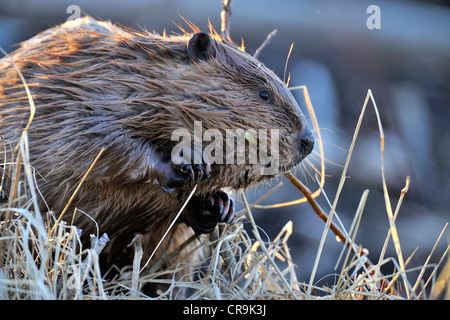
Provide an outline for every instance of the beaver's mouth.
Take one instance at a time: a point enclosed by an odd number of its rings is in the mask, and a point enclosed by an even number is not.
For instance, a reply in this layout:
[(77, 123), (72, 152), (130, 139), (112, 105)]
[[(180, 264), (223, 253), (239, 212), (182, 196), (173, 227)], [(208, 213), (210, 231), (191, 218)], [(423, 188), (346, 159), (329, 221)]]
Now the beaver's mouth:
[(239, 184), (243, 185), (248, 186), (257, 184), (266, 180), (269, 180), (274, 178), (285, 173), (301, 164), (306, 157), (309, 153), (305, 154), (292, 156), (291, 158), (287, 157), (281, 158), (279, 163), (277, 162), (273, 162), (265, 164), (260, 164), (252, 165), (242, 170)]
[(306, 157), (308, 155), (303, 155), (305, 156), (296, 156), (292, 158), (288, 159), (286, 159), (286, 161), (280, 164), (278, 168), (279, 174), (283, 174), (296, 167), (300, 165)]
[(307, 128), (301, 131), (292, 137), (291, 140), (290, 147), (288, 151), (282, 152), (285, 156), (280, 156), (280, 158), (278, 170), (282, 173), (286, 172), (300, 164), (313, 150), (315, 141), (313, 136)]
[(284, 137), (283, 141), (280, 145), (280, 149), (276, 148), (268, 152), (264, 149), (262, 153), (259, 147), (256, 151), (258, 155), (258, 161), (254, 162), (234, 163), (224, 163), (213, 166), (214, 175), (218, 179), (211, 182), (216, 183), (221, 182), (228, 187), (237, 189), (246, 188), (250, 186), (259, 184), (261, 182), (269, 180), (288, 171), (297, 166), (312, 152), (314, 145), (314, 138), (310, 132), (306, 130), (296, 134)]

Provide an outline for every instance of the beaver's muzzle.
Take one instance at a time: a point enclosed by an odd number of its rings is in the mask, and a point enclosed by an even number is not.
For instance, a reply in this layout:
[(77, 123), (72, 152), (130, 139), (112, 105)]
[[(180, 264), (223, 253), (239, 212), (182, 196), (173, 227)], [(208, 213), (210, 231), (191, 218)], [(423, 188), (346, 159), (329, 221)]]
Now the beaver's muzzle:
[(312, 152), (314, 145), (314, 138), (308, 128), (303, 129), (305, 130), (300, 131), (297, 135), (296, 144), (298, 149), (298, 153), (299, 155), (302, 159), (304, 158)]

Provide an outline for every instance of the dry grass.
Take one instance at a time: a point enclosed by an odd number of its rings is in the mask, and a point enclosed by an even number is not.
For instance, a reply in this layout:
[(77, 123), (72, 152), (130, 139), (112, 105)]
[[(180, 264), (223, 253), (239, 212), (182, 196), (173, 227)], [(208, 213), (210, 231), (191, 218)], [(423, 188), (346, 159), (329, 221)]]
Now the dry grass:
[[(321, 182), (316, 192), (310, 192), (289, 172), (286, 177), (302, 191), (302, 198), (292, 203), (308, 202), (326, 223), (309, 281), (304, 282), (297, 279), (290, 252), (296, 249), (288, 247), (288, 241), (294, 227), (291, 222), (287, 223), (273, 240), (264, 240), (252, 214), (253, 207), (265, 207), (258, 204), (278, 190), (279, 184), (253, 204), (248, 202), (243, 191), (239, 195), (245, 208), (237, 213), (237, 222), (231, 226), (220, 225), (212, 234), (200, 238), (192, 237), (183, 245), (173, 252), (162, 255), (159, 261), (152, 261), (155, 265), (168, 264), (165, 272), (157, 271), (155, 266), (140, 271), (143, 264), (139, 236), (135, 240), (135, 264), (122, 270), (119, 277), (109, 281), (102, 280), (98, 262), (98, 256), (106, 240), (93, 235), (91, 248), (81, 248), (77, 227), (68, 225), (52, 212), (41, 213), (37, 205), (38, 189), (35, 183), (34, 172), (29, 162), (26, 130), (17, 146), (10, 146), (12, 159), (4, 159), (11, 175), (11, 191), (8, 202), (0, 208), (0, 299), (148, 299), (139, 290), (147, 283), (165, 284), (167, 289), (159, 292), (159, 299), (171, 299), (180, 298), (180, 288), (185, 289), (187, 299), (421, 299), (430, 298), (425, 292), (431, 292), (431, 298), (449, 298), (450, 262), (441, 268), (448, 256), (449, 245), (437, 264), (429, 264), (434, 248), (422, 267), (408, 269), (409, 258), (404, 258), (396, 228), (395, 220), (409, 185), (408, 179), (395, 211), (391, 206), (384, 176), (384, 135), (379, 117), (381, 156), (381, 172), (389, 225), (386, 229), (386, 239), (382, 252), (376, 263), (371, 262), (362, 246), (356, 244), (355, 239), (362, 216), (368, 192), (364, 192), (348, 232), (344, 226), (335, 223), (337, 216), (335, 210), (345, 180), (345, 176), (364, 113), (370, 99), (377, 112), (375, 101), (369, 89), (349, 151), (336, 197), (328, 214), (318, 206), (313, 198), (324, 192), (324, 177), (323, 150), (319, 139), (322, 168)], [(327, 234), (330, 229), (339, 237), (343, 245), (341, 256), (335, 267), (338, 272), (335, 283), (329, 287), (317, 287), (315, 276)], [(189, 243), (198, 243), (197, 248), (206, 249), (205, 259), (192, 266), (194, 280), (187, 280), (187, 276), (176, 282), (174, 274), (180, 270), (185, 270), (185, 266), (176, 262), (170, 266), (169, 261), (181, 261), (194, 251), (187, 252)], [(388, 275), (381, 274), (380, 268), (388, 262), (396, 265), (396, 271)], [(391, 238), (396, 253), (395, 257), (384, 257)], [(409, 278), (410, 272), (420, 269), (419, 277), (413, 280)], [(242, 227), (245, 220), (251, 223), (251, 235)], [(431, 275), (425, 280), (424, 275), (426, 269), (432, 269)], [(445, 230), (445, 226), (436, 243), (440, 242)], [(289, 204), (274, 204), (268, 207), (284, 206)], [(309, 105), (306, 88), (302, 87)]]

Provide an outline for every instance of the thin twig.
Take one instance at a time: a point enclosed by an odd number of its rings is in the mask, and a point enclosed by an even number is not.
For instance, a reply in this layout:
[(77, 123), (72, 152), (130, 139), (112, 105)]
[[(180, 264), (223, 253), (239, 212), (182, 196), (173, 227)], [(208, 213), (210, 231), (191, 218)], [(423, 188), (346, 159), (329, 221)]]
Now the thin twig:
[(277, 31), (277, 29), (274, 29), (273, 31), (269, 33), (265, 40), (255, 52), (253, 56), (257, 60), (261, 52), (270, 42), (272, 38), (276, 35)]
[(56, 222), (51, 231), (51, 234), (53, 234), (55, 227), (56, 229), (57, 224), (59, 224), (63, 217), (65, 213), (68, 209), (85, 180), (104, 151), (103, 147), (99, 152), (94, 160), (91, 164), (82, 178), (80, 182), (72, 195), (64, 208), (58, 218)]
[(283, 79), (284, 84), (285, 83), (288, 83), (285, 85), (288, 86), (288, 85), (289, 80), (288, 82), (286, 82), (285, 77), (286, 79), (286, 76), (287, 68), (290, 57), (291, 54), (293, 49), (294, 43), (292, 43), (289, 50), (285, 64)]
[[(410, 181), (410, 177), (408, 176), (406, 180), (406, 182), (405, 187), (401, 190), (401, 194), (398, 202), (393, 218), (394, 222), (395, 221), (399, 212), (401, 205), (406, 194), (409, 189)], [(388, 245), (391, 234), (391, 229), (389, 229), (387, 235), (385, 239), (385, 242), (382, 248), (381, 255), (380, 253), (379, 261), (381, 261), (384, 259), (385, 253), (387, 249), (387, 245)]]
[(231, 6), (232, 0), (223, 0), (222, 4), (223, 8), (220, 15), (221, 17), (221, 38), (228, 40), (231, 40), (229, 35), (230, 29), (230, 25), (229, 20), (231, 16)]
[[(307, 187), (300, 181), (290, 172), (286, 172), (285, 175), (295, 187), (297, 187), (307, 199), (310, 205), (313, 209), (320, 219), (327, 223), (328, 219), (327, 215), (316, 201), (311, 195), (311, 193)], [(332, 222), (330, 222), (330, 228), (337, 237), (344, 243), (349, 247), (351, 247), (351, 240), (347, 238), (347, 236)], [(359, 254), (358, 250), (356, 245), (352, 247), (355, 254)]]
[(133, 266), (131, 283), (132, 291), (130, 292), (131, 296), (136, 297), (138, 296), (139, 273), (141, 261), (143, 256), (142, 241), (142, 235), (138, 233), (133, 239), (131, 244), (134, 246), (134, 253)]
[(191, 198), (194, 194), (196, 190), (198, 185), (196, 184), (186, 200), (181, 208), (169, 226), (157, 245), (148, 259), (146, 263), (141, 269), (139, 272), (141, 272), (145, 269), (159, 247), (173, 226), (176, 222)]
[(389, 195), (387, 187), (385, 175), (384, 156), (384, 147), (385, 137), (383, 128), (381, 120), (377, 106), (371, 90), (369, 89), (366, 99), (365, 106), (369, 97), (371, 99), (376, 116), (379, 129), (380, 137), (381, 164), (381, 173), (382, 179), (383, 193), (385, 201), (386, 210), (388, 217), (391, 233), (392, 238), (394, 245), (395, 250), (398, 258), (400, 269), (402, 273), (402, 278), (404, 282), (407, 297), (409, 298), (410, 296), (408, 289), (407, 281), (405, 273), (405, 265), (403, 257), (402, 251), (393, 213)]

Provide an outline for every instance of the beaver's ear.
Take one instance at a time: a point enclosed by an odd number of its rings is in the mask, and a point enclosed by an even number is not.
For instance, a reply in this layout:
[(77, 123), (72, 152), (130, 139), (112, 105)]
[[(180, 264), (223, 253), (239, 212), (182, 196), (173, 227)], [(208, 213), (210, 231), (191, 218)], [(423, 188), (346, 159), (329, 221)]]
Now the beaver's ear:
[(205, 33), (201, 32), (194, 34), (188, 43), (187, 50), (188, 55), (191, 61), (195, 61), (206, 60), (210, 58), (214, 58), (216, 53), (214, 41), (209, 35)]

